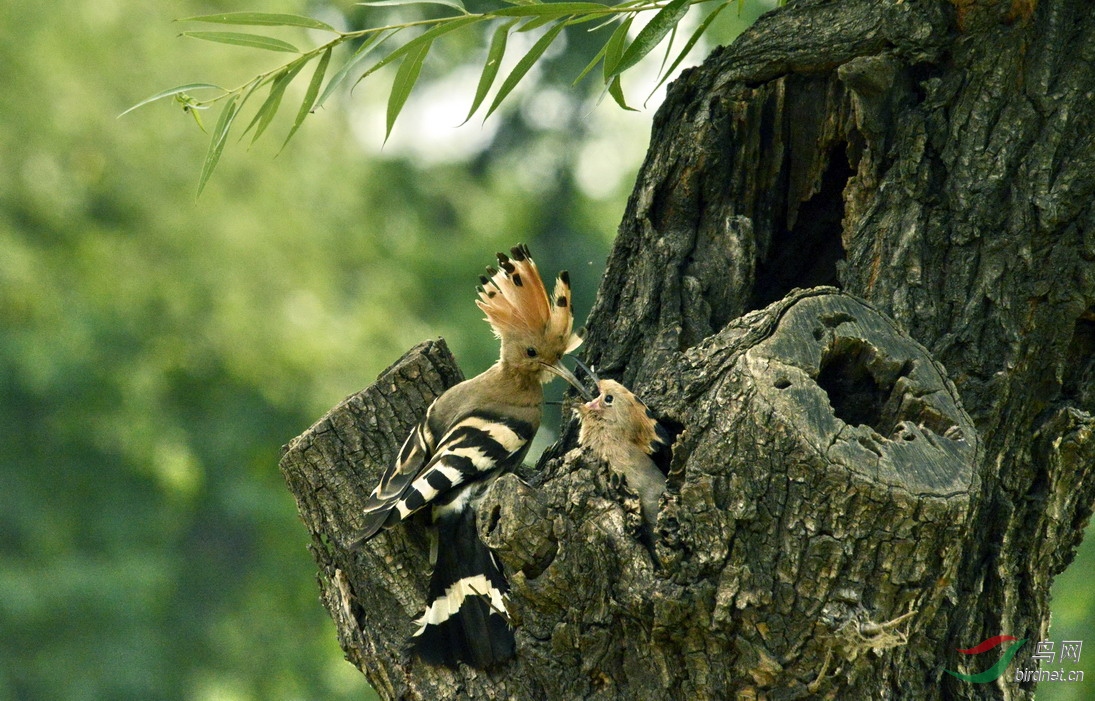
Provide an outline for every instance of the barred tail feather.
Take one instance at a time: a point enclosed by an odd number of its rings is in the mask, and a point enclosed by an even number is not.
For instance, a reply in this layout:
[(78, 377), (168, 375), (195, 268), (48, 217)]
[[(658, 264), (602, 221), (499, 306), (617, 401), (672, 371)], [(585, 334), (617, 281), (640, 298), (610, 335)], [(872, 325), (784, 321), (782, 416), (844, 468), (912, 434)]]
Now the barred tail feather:
[(426, 610), (416, 622), (421, 626), (411, 639), (411, 651), (426, 663), (453, 667), (460, 661), (480, 669), (490, 668), (514, 658), (515, 641), (505, 608), (509, 586), (500, 567), (493, 554), (479, 539), (475, 523), (475, 509), (467, 508), (455, 513), (445, 513), (438, 522), (438, 539), (437, 559), (431, 579)]

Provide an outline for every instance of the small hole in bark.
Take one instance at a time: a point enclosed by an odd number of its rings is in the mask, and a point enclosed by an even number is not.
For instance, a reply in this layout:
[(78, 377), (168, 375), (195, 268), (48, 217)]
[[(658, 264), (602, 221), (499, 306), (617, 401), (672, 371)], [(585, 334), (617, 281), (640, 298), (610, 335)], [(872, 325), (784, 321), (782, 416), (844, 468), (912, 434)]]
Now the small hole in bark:
[(542, 557), (535, 562), (528, 564), (521, 570), (529, 580), (533, 580), (540, 576), (552, 563), (556, 556), (558, 549), (558, 543), (553, 540), (548, 543), (548, 546)]
[(672, 448), (678, 437), (684, 430), (684, 425), (675, 419), (655, 414), (655, 418), (665, 434), (662, 438), (666, 440), (665, 447), (659, 447), (651, 456), (656, 465), (663, 474), (668, 475), (671, 466), (672, 456)]
[(881, 355), (876, 349), (861, 339), (837, 336), (822, 358), (816, 382), (827, 394), (835, 415), (849, 425), (870, 427), (883, 437), (891, 437), (902, 421), (908, 420), (921, 426), (930, 418), (930, 429), (942, 433), (951, 423), (942, 417), (930, 416), (924, 403), (906, 396), (909, 389), (907, 384), (902, 384), (902, 391), (894, 392), (900, 380), (910, 374), (914, 365), (910, 360), (901, 361)]
[(855, 317), (845, 312), (837, 312), (835, 313), (823, 315), (819, 317), (820, 321), (828, 328), (835, 328), (845, 323), (851, 323), (856, 321)]
[(779, 378), (774, 383), (774, 387), (778, 389), (785, 389), (791, 386), (791, 382), (785, 378)]
[(489, 533), (493, 533), (499, 524), (500, 518), (500, 506), (496, 505), (491, 509), (489, 517), (487, 531)]
[(863, 425), (870, 426), (883, 435), (888, 435), (888, 431), (880, 431), (882, 408), (891, 388), (882, 388), (867, 367), (874, 350), (858, 339), (840, 338), (823, 358), (817, 382), (827, 394), (835, 415), (849, 425)]
[(940, 82), (941, 68), (930, 63), (925, 62), (912, 65), (908, 72), (910, 80), (911, 94), (918, 105), (928, 99), (929, 93), (935, 91)]

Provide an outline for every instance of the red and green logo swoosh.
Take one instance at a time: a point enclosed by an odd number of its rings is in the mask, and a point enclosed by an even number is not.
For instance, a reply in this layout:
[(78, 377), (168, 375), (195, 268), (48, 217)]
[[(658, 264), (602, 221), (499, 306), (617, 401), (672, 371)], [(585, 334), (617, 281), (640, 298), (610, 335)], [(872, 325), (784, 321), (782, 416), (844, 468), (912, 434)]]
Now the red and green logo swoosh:
[[(977, 674), (969, 675), (949, 670), (944, 670), (949, 674), (963, 681), (974, 683), (983, 683), (995, 681), (1003, 674), (1006, 668), (1020, 648), (1029, 640), (1025, 638), (1009, 646), (999, 660), (989, 668)], [(998, 635), (987, 639), (970, 648), (957, 650), (961, 653), (967, 655), (975, 655), (991, 650), (1006, 642), (1017, 641), (1016, 637), (1005, 635)]]

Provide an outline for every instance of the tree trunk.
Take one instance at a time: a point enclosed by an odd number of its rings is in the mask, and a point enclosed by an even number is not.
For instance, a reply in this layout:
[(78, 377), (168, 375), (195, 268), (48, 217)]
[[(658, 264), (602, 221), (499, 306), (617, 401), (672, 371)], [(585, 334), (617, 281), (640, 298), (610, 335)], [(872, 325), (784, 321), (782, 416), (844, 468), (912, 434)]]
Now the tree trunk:
[[(975, 2), (846, 0), (796, 3), (763, 17), (750, 31), (674, 83), (656, 118), (651, 143), (588, 324), (587, 359), (634, 389), (678, 435), (653, 553), (638, 542), (638, 500), (612, 484), (607, 467), (576, 450), (572, 424), (538, 467), (496, 482), (479, 512), (481, 534), (507, 566), (517, 627), (518, 660), (494, 673), (434, 669), (409, 661), (401, 649), (424, 599), (428, 571), (425, 535), (413, 524), (377, 538), (359, 555), (344, 550), (366, 494), (428, 401), (460, 376), (442, 344), (423, 344), (291, 444), (281, 464), (312, 536), (323, 594), (349, 658), (389, 698), (649, 699), (706, 698), (1030, 698), (1034, 683), (1014, 681), (1013, 670), (1036, 667), (1034, 642), (1047, 638), (1049, 584), (1072, 559), (1095, 498), (1095, 14), (1082, 0)], [(955, 651), (1001, 634), (1027, 640), (1004, 676), (984, 684), (962, 681), (945, 670), (974, 674), (992, 666), (1004, 649), (968, 657)]]

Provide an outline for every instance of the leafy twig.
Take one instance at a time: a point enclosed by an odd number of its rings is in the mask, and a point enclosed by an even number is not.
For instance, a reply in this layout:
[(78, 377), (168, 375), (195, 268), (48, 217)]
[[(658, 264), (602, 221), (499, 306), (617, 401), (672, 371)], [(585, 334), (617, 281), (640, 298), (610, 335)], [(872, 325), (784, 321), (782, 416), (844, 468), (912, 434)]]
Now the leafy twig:
[[(220, 31), (185, 31), (181, 36), (255, 49), (299, 54), (296, 58), (229, 90), (209, 83), (193, 83), (161, 91), (124, 111), (123, 115), (146, 104), (170, 97), (194, 114), (224, 100), (224, 106), (211, 135), (198, 186), (199, 195), (217, 165), (235, 119), (252, 95), (267, 87), (266, 97), (239, 136), (252, 132), (252, 144), (265, 132), (280, 107), (287, 88), (308, 63), (318, 59), (307, 89), (282, 148), (292, 139), (309, 113), (324, 104), (337, 87), (356, 74), (355, 85), (387, 65), (400, 61), (389, 95), (385, 136), (386, 140), (421, 73), (422, 67), (436, 39), (477, 24), (497, 22), (466, 122), (482, 107), (497, 77), (511, 33), (549, 27), (500, 84), (486, 112), (487, 118), (496, 111), (564, 29), (573, 25), (602, 19), (590, 32), (615, 23), (616, 27), (600, 50), (578, 76), (576, 84), (601, 62), (604, 87), (620, 107), (629, 110), (619, 78), (675, 31), (691, 7), (713, 0), (627, 0), (613, 6), (595, 2), (542, 2), (538, 0), (508, 0), (511, 4), (478, 13), (469, 13), (460, 0), (383, 0), (359, 4), (371, 7), (425, 4), (439, 5), (455, 10), (455, 14), (345, 32), (314, 18), (284, 13), (236, 12), (191, 17), (180, 21), (248, 27), (301, 28), (334, 34), (333, 38), (305, 52), (283, 39), (250, 32)], [(717, 6), (709, 12), (671, 63), (672, 40), (663, 59), (658, 87), (666, 81), (724, 7), (743, 0), (715, 0)], [(417, 29), (422, 31), (366, 67), (366, 61), (375, 49), (400, 32)], [(358, 40), (361, 44), (324, 84), (336, 47)], [(629, 34), (635, 16), (653, 11), (651, 20), (629, 41)], [(213, 95), (200, 99), (190, 93), (216, 91)]]

